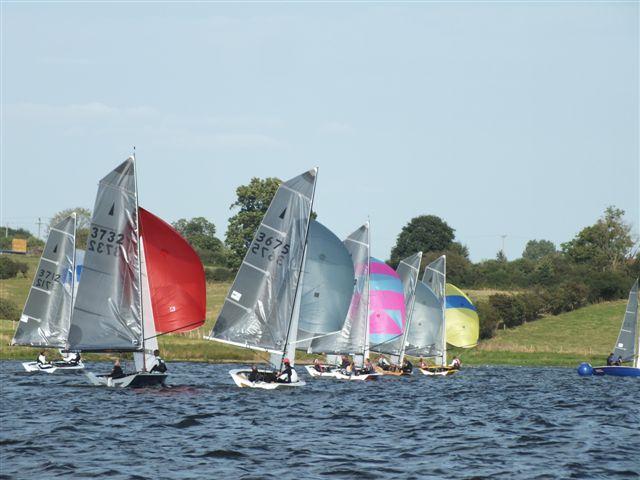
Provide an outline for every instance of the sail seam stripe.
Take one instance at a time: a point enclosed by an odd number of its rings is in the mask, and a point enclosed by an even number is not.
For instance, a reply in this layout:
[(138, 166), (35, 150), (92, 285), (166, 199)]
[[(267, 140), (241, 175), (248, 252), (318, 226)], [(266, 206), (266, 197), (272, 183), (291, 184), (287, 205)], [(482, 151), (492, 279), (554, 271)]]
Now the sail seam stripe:
[(225, 301), (227, 301), (243, 309), (248, 312), (251, 312), (252, 310), (250, 308), (246, 307), (235, 301), (229, 298), (226, 298)]
[(633, 311), (628, 311), (628, 310), (624, 313), (629, 313), (634, 314), (637, 312)]
[(48, 295), (52, 294), (51, 293), (50, 291), (34, 286), (30, 287), (35, 290), (40, 291)]
[(439, 270), (433, 268), (429, 266), (427, 266), (427, 269), (435, 272), (444, 277), (444, 273)]
[(67, 235), (73, 238), (74, 236), (74, 235), (65, 231), (51, 227), (50, 230), (51, 231), (55, 231), (65, 235)]
[(59, 262), (49, 259), (43, 256), (42, 258), (41, 256), (41, 260), (42, 260), (52, 263), (56, 265), (59, 265)]
[(368, 247), (368, 244), (365, 243), (360, 241), (348, 238), (344, 241), (348, 241), (353, 242), (357, 244), (362, 245), (366, 247)]
[(281, 184), (280, 188), (282, 188), (294, 193), (302, 197), (308, 201), (309, 202), (311, 202), (311, 199), (302, 193), (285, 185), (286, 184)]
[(410, 268), (414, 270), (419, 271), (419, 269), (414, 266), (407, 263), (403, 261), (402, 260), (401, 264), (404, 264)]
[(269, 272), (258, 267), (246, 261), (243, 261), (242, 263), (255, 269), (263, 273), (268, 276), (270, 276), (270, 274)]
[(127, 188), (117, 186), (112, 184), (100, 182), (100, 185), (110, 188), (128, 193), (135, 196), (136, 192), (131, 190), (125, 189)]
[(263, 226), (279, 234), (284, 237), (286, 237), (286, 232), (283, 232), (275, 228), (270, 226), (265, 223), (262, 223), (262, 227)]

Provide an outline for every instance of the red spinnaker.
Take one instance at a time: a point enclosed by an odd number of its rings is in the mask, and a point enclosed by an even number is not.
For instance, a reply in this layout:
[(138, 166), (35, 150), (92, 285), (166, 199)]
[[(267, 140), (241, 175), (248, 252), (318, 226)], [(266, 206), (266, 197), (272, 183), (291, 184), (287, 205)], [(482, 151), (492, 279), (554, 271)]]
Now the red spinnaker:
[(202, 326), (205, 322), (206, 306), (206, 282), (203, 266), (197, 254), (182, 236), (172, 226), (139, 206), (140, 234), (143, 239), (147, 271), (155, 324), (157, 333), (176, 332), (185, 332)]

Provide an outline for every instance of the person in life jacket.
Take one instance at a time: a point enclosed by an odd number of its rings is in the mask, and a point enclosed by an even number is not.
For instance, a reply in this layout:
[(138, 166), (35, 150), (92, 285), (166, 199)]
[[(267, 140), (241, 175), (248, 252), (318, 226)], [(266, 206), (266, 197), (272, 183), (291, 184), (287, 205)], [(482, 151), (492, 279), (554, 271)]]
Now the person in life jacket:
[(455, 355), (450, 365), (451, 368), (456, 369), (460, 369), (461, 367), (461, 363), (460, 359), (456, 356)]
[(615, 360), (613, 359), (615, 358), (613, 353), (609, 353), (611, 354), (607, 357), (606, 363), (608, 367), (609, 366), (613, 365)]
[(285, 358), (283, 362), (283, 367), (282, 371), (278, 375), (276, 381), (279, 383), (288, 383), (297, 382), (298, 378), (295, 370), (291, 367), (289, 359)]
[(412, 373), (413, 368), (413, 364), (407, 359), (404, 360), (401, 370), (403, 372), (401, 373), (408, 374)]
[(251, 371), (248, 376), (248, 380), (251, 382), (255, 382), (260, 381), (262, 380), (262, 376), (258, 370), (257, 366), (252, 364)]
[(387, 371), (389, 370), (391, 366), (389, 362), (384, 356), (380, 356), (380, 357), (378, 360), (378, 365), (382, 370)]
[(343, 355), (341, 359), (341, 363), (340, 368), (345, 370), (350, 366), (351, 362), (349, 359), (350, 358), (346, 355)]
[(325, 369), (321, 362), (317, 357), (314, 361), (314, 369), (319, 372), (321, 373), (325, 371)]
[(46, 350), (41, 350), (37, 358), (37, 361), (38, 365), (43, 366), (50, 366), (46, 358), (45, 351)]
[(122, 368), (120, 364), (120, 360), (116, 359), (113, 367), (111, 373), (106, 376), (116, 379), (124, 377), (125, 375)]
[(160, 357), (160, 353), (158, 349), (157, 349), (153, 352), (154, 354), (156, 363), (155, 364), (150, 371), (150, 372), (154, 372), (163, 373), (167, 372), (167, 368), (166, 364), (162, 358)]
[(364, 366), (362, 372), (364, 374), (371, 374), (375, 373), (375, 371), (374, 367), (369, 358), (368, 357), (365, 361)]

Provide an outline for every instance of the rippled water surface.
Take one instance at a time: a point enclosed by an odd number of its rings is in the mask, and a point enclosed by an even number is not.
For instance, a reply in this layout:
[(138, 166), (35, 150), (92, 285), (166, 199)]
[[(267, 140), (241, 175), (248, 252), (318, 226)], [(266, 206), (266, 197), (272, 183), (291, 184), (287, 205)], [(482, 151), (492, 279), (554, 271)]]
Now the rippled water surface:
[[(384, 378), (377, 382), (344, 382), (306, 377), (307, 387), (286, 391), (241, 390), (234, 386), (227, 372), (231, 366), (179, 363), (171, 364), (170, 386), (162, 389), (119, 390), (88, 386), (83, 375), (23, 374), (18, 362), (2, 362), (0, 377), (2, 392), (0, 443), (0, 478), (223, 478), (301, 479), (306, 478), (503, 478), (507, 479), (554, 478), (639, 478), (640, 472), (640, 378), (580, 378), (573, 369), (535, 368), (469, 368), (450, 378), (428, 378), (419, 374), (409, 378)], [(109, 364), (89, 364), (88, 368), (98, 372), (110, 369)]]

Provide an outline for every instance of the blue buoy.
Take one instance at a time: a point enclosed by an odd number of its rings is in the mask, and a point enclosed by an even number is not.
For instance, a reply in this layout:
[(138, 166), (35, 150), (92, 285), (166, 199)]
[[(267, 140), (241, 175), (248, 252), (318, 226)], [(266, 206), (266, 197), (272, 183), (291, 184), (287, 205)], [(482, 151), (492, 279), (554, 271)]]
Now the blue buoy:
[(589, 376), (593, 375), (593, 367), (588, 363), (584, 362), (579, 365), (577, 371), (580, 376)]

